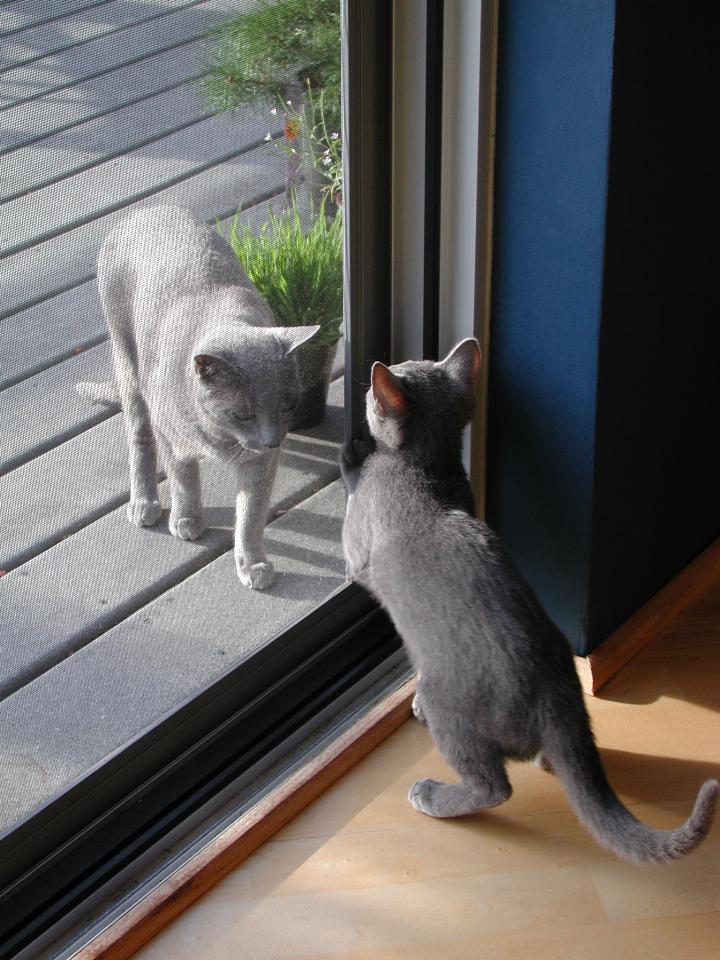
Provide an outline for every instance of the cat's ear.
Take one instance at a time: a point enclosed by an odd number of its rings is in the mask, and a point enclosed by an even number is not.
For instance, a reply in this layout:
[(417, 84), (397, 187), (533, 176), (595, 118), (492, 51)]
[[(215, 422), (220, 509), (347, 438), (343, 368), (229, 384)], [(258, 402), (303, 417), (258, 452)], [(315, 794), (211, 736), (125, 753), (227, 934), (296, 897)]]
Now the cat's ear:
[(199, 354), (194, 357), (194, 369), (196, 374), (204, 381), (208, 382), (213, 380), (222, 372), (227, 371), (228, 365), (223, 359), (211, 354)]
[(312, 338), (320, 329), (320, 325), (309, 325), (307, 326), (281, 327), (277, 331), (280, 335), (283, 342), (286, 346), (286, 350), (288, 354)]
[(391, 370), (381, 362), (377, 361), (373, 365), (371, 373), (371, 384), (374, 399), (379, 409), (378, 413), (381, 418), (391, 418), (397, 420), (401, 420), (405, 418), (408, 412), (408, 400), (399, 378), (393, 374)]
[(480, 373), (482, 356), (481, 350), (478, 341), (474, 338), (466, 338), (454, 347), (445, 359), (441, 361), (441, 365), (445, 367), (450, 376), (467, 389), (472, 389), (477, 382)]

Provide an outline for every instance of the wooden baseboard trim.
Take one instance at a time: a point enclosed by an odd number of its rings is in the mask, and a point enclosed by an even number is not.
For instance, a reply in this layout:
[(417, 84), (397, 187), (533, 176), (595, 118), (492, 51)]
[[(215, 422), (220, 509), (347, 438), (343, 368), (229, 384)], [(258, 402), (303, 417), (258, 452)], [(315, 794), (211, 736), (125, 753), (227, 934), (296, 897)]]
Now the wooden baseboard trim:
[(593, 695), (632, 658), (657, 636), (685, 609), (697, 601), (714, 586), (720, 583), (720, 538), (708, 547), (597, 648), (586, 657), (576, 657), (576, 665), (584, 691)]
[(73, 960), (126, 960), (246, 858), (250, 854), (378, 745), (408, 718), (416, 684), (414, 679), (408, 681), (365, 715), (310, 762), (292, 775), (254, 807), (225, 830), (152, 892), (90, 942), (73, 955)]

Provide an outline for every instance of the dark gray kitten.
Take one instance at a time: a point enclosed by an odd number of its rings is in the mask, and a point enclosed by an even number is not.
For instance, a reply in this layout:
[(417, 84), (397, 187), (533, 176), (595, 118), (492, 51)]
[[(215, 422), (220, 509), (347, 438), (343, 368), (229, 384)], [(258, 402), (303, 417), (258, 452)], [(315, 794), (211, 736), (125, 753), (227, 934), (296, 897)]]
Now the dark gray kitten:
[(237, 478), (235, 557), (240, 582), (256, 590), (269, 586), (275, 573), (264, 552), (263, 534), (280, 449), (301, 391), (294, 351), (318, 331), (318, 326), (276, 327), (273, 315), (224, 240), (186, 211), (172, 206), (136, 211), (109, 235), (102, 248), (98, 264), (98, 286), (112, 341), (116, 384), (78, 384), (80, 394), (96, 402), (120, 401), (125, 421), (130, 452), (130, 484), (129, 521), (140, 526), (153, 526), (161, 516), (157, 480), (157, 448), (158, 444), (170, 483), (171, 505), (169, 528), (174, 537), (194, 541), (205, 528), (198, 460), (209, 456), (233, 469)]
[(442, 362), (409, 362), (388, 368), (376, 362), (367, 399), (367, 418), (376, 449), (358, 442), (344, 446), (340, 463), (349, 493), (342, 543), (351, 576), (370, 590), (390, 614), (419, 676), (414, 712), (426, 722), (441, 753), (462, 778), (458, 785), (420, 780), (409, 791), (413, 808), (435, 817), (459, 816), (498, 805), (509, 798), (512, 789), (505, 771), (505, 759), (527, 760), (537, 756), (557, 772), (581, 821), (602, 845), (635, 862), (669, 861), (683, 856), (703, 840), (712, 822), (719, 786), (714, 779), (703, 784), (688, 822), (674, 831), (655, 830), (641, 823), (625, 808), (609, 785), (593, 737), (569, 643), (547, 615), (489, 527), (469, 514), (469, 492), (461, 461), (461, 436), (474, 408), (474, 388), (480, 368), (480, 349), (474, 339), (462, 341)]

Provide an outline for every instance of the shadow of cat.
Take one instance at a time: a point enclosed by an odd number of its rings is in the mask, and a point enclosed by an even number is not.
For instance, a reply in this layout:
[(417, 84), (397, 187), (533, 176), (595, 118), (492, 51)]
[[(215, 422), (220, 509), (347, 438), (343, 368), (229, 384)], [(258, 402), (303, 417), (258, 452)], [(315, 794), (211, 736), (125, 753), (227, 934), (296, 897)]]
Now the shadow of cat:
[(720, 763), (640, 753), (601, 747), (600, 752), (609, 779), (615, 790), (623, 795), (626, 802), (650, 803), (657, 807), (673, 810), (677, 801), (688, 800), (688, 816), (698, 788), (708, 778), (720, 779)]

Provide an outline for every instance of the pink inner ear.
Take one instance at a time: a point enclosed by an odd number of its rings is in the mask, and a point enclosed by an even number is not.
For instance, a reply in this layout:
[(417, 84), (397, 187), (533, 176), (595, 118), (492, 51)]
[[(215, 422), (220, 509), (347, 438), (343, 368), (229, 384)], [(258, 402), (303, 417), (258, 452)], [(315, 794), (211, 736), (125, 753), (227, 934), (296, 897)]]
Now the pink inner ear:
[(377, 361), (372, 367), (372, 388), (375, 399), (383, 411), (383, 415), (399, 419), (407, 413), (407, 398), (397, 379), (387, 367)]
[(479, 346), (477, 343), (473, 343), (471, 361), (471, 378), (474, 385), (477, 381), (481, 370), (482, 354)]

